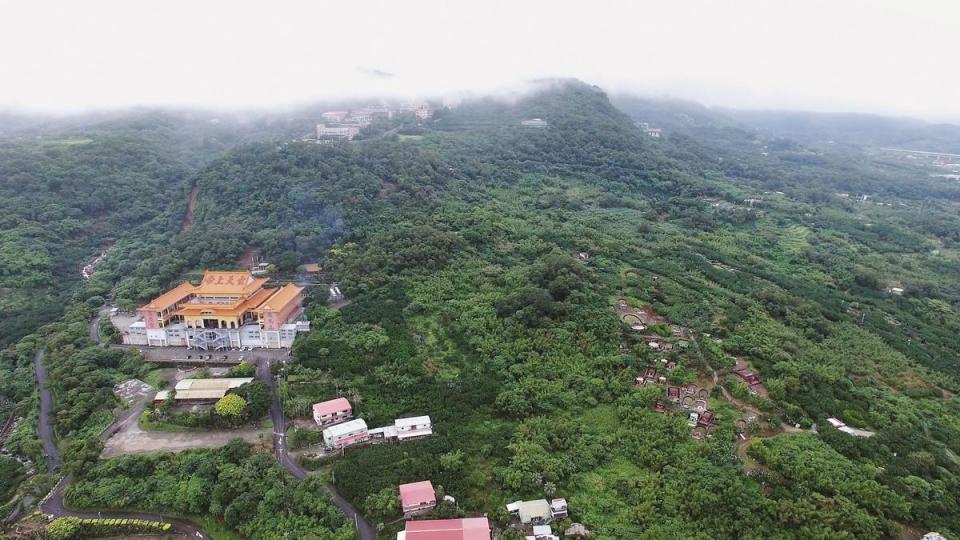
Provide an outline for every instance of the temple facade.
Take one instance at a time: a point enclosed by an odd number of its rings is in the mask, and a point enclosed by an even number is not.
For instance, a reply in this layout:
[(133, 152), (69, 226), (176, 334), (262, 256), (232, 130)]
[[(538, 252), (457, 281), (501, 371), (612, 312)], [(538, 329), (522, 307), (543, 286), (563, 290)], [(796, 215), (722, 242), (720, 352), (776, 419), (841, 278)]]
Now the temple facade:
[(248, 347), (290, 348), (298, 332), (309, 330), (309, 322), (297, 320), (302, 316), (303, 288), (292, 284), (276, 287), (267, 287), (268, 278), (254, 276), (249, 272), (228, 272), (206, 271), (199, 286), (185, 282), (161, 295), (137, 310), (140, 319), (124, 331), (124, 343), (151, 346), (185, 346), (205, 350)]

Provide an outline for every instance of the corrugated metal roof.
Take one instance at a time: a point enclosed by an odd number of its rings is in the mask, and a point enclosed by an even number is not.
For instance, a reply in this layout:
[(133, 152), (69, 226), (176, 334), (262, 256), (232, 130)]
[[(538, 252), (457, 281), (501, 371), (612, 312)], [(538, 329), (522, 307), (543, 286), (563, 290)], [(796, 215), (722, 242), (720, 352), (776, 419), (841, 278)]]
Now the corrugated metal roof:
[(178, 382), (175, 388), (178, 392), (186, 390), (195, 390), (218, 389), (228, 390), (253, 381), (253, 377), (244, 377), (240, 378), (213, 378), (185, 379)]
[(484, 517), (476, 518), (407, 521), (405, 525), (405, 540), (490, 540), (490, 527), (488, 519)]
[(417, 506), (436, 501), (435, 491), (431, 482), (429, 480), (417, 482), (402, 484), (398, 487), (402, 507), (408, 507)]
[(429, 416), (420, 416), (416, 417), (395, 419), (395, 426), (399, 428), (404, 427), (409, 427), (419, 425), (430, 425), (431, 421)]
[(344, 423), (332, 426), (323, 430), (324, 438), (333, 438), (358, 431), (367, 430), (367, 423), (362, 419), (355, 419)]

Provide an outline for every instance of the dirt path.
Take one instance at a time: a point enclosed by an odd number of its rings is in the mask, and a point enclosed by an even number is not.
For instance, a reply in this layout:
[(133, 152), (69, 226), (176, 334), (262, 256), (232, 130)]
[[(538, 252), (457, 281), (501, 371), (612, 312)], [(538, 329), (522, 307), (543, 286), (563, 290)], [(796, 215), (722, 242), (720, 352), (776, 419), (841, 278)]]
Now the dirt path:
[(187, 210), (183, 218), (181, 225), (181, 232), (187, 230), (192, 226), (195, 207), (199, 190), (199, 186), (195, 184), (192, 189), (189, 197)]

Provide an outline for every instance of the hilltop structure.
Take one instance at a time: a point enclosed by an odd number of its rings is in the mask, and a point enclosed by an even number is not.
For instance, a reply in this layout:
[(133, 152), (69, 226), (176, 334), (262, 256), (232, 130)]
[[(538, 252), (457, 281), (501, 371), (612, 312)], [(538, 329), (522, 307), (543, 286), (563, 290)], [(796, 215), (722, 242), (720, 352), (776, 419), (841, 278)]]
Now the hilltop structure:
[(248, 347), (290, 348), (298, 331), (309, 331), (309, 321), (296, 321), (302, 313), (303, 288), (292, 284), (274, 288), (267, 287), (268, 278), (254, 276), (248, 271), (234, 272), (206, 271), (199, 286), (185, 282), (161, 295), (137, 310), (140, 320), (130, 325), (123, 335), (123, 343), (153, 346), (185, 346), (205, 350)]

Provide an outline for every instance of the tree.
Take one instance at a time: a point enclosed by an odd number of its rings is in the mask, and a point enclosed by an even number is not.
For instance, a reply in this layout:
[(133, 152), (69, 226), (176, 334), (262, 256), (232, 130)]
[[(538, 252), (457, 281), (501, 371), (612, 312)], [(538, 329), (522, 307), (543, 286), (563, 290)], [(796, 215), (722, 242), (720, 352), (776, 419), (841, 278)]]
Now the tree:
[(46, 537), (51, 540), (70, 540), (79, 536), (81, 528), (81, 519), (74, 517), (62, 517), (56, 519), (46, 527)]
[(256, 366), (247, 360), (243, 360), (238, 365), (231, 367), (228, 373), (228, 377), (250, 377), (254, 376), (256, 370)]
[(240, 386), (235, 390), (235, 394), (243, 398), (247, 403), (247, 410), (245, 411), (248, 417), (253, 418), (258, 418), (264, 415), (268, 410), (272, 399), (270, 389), (268, 385), (261, 381), (253, 381)]
[(227, 394), (215, 403), (214, 411), (220, 416), (232, 419), (237, 419), (241, 417), (247, 405), (246, 400), (235, 394)]
[(382, 488), (379, 492), (369, 495), (364, 502), (364, 508), (367, 514), (372, 516), (379, 520), (383, 520), (396, 514), (400, 508), (398, 493), (396, 488), (392, 486)]

